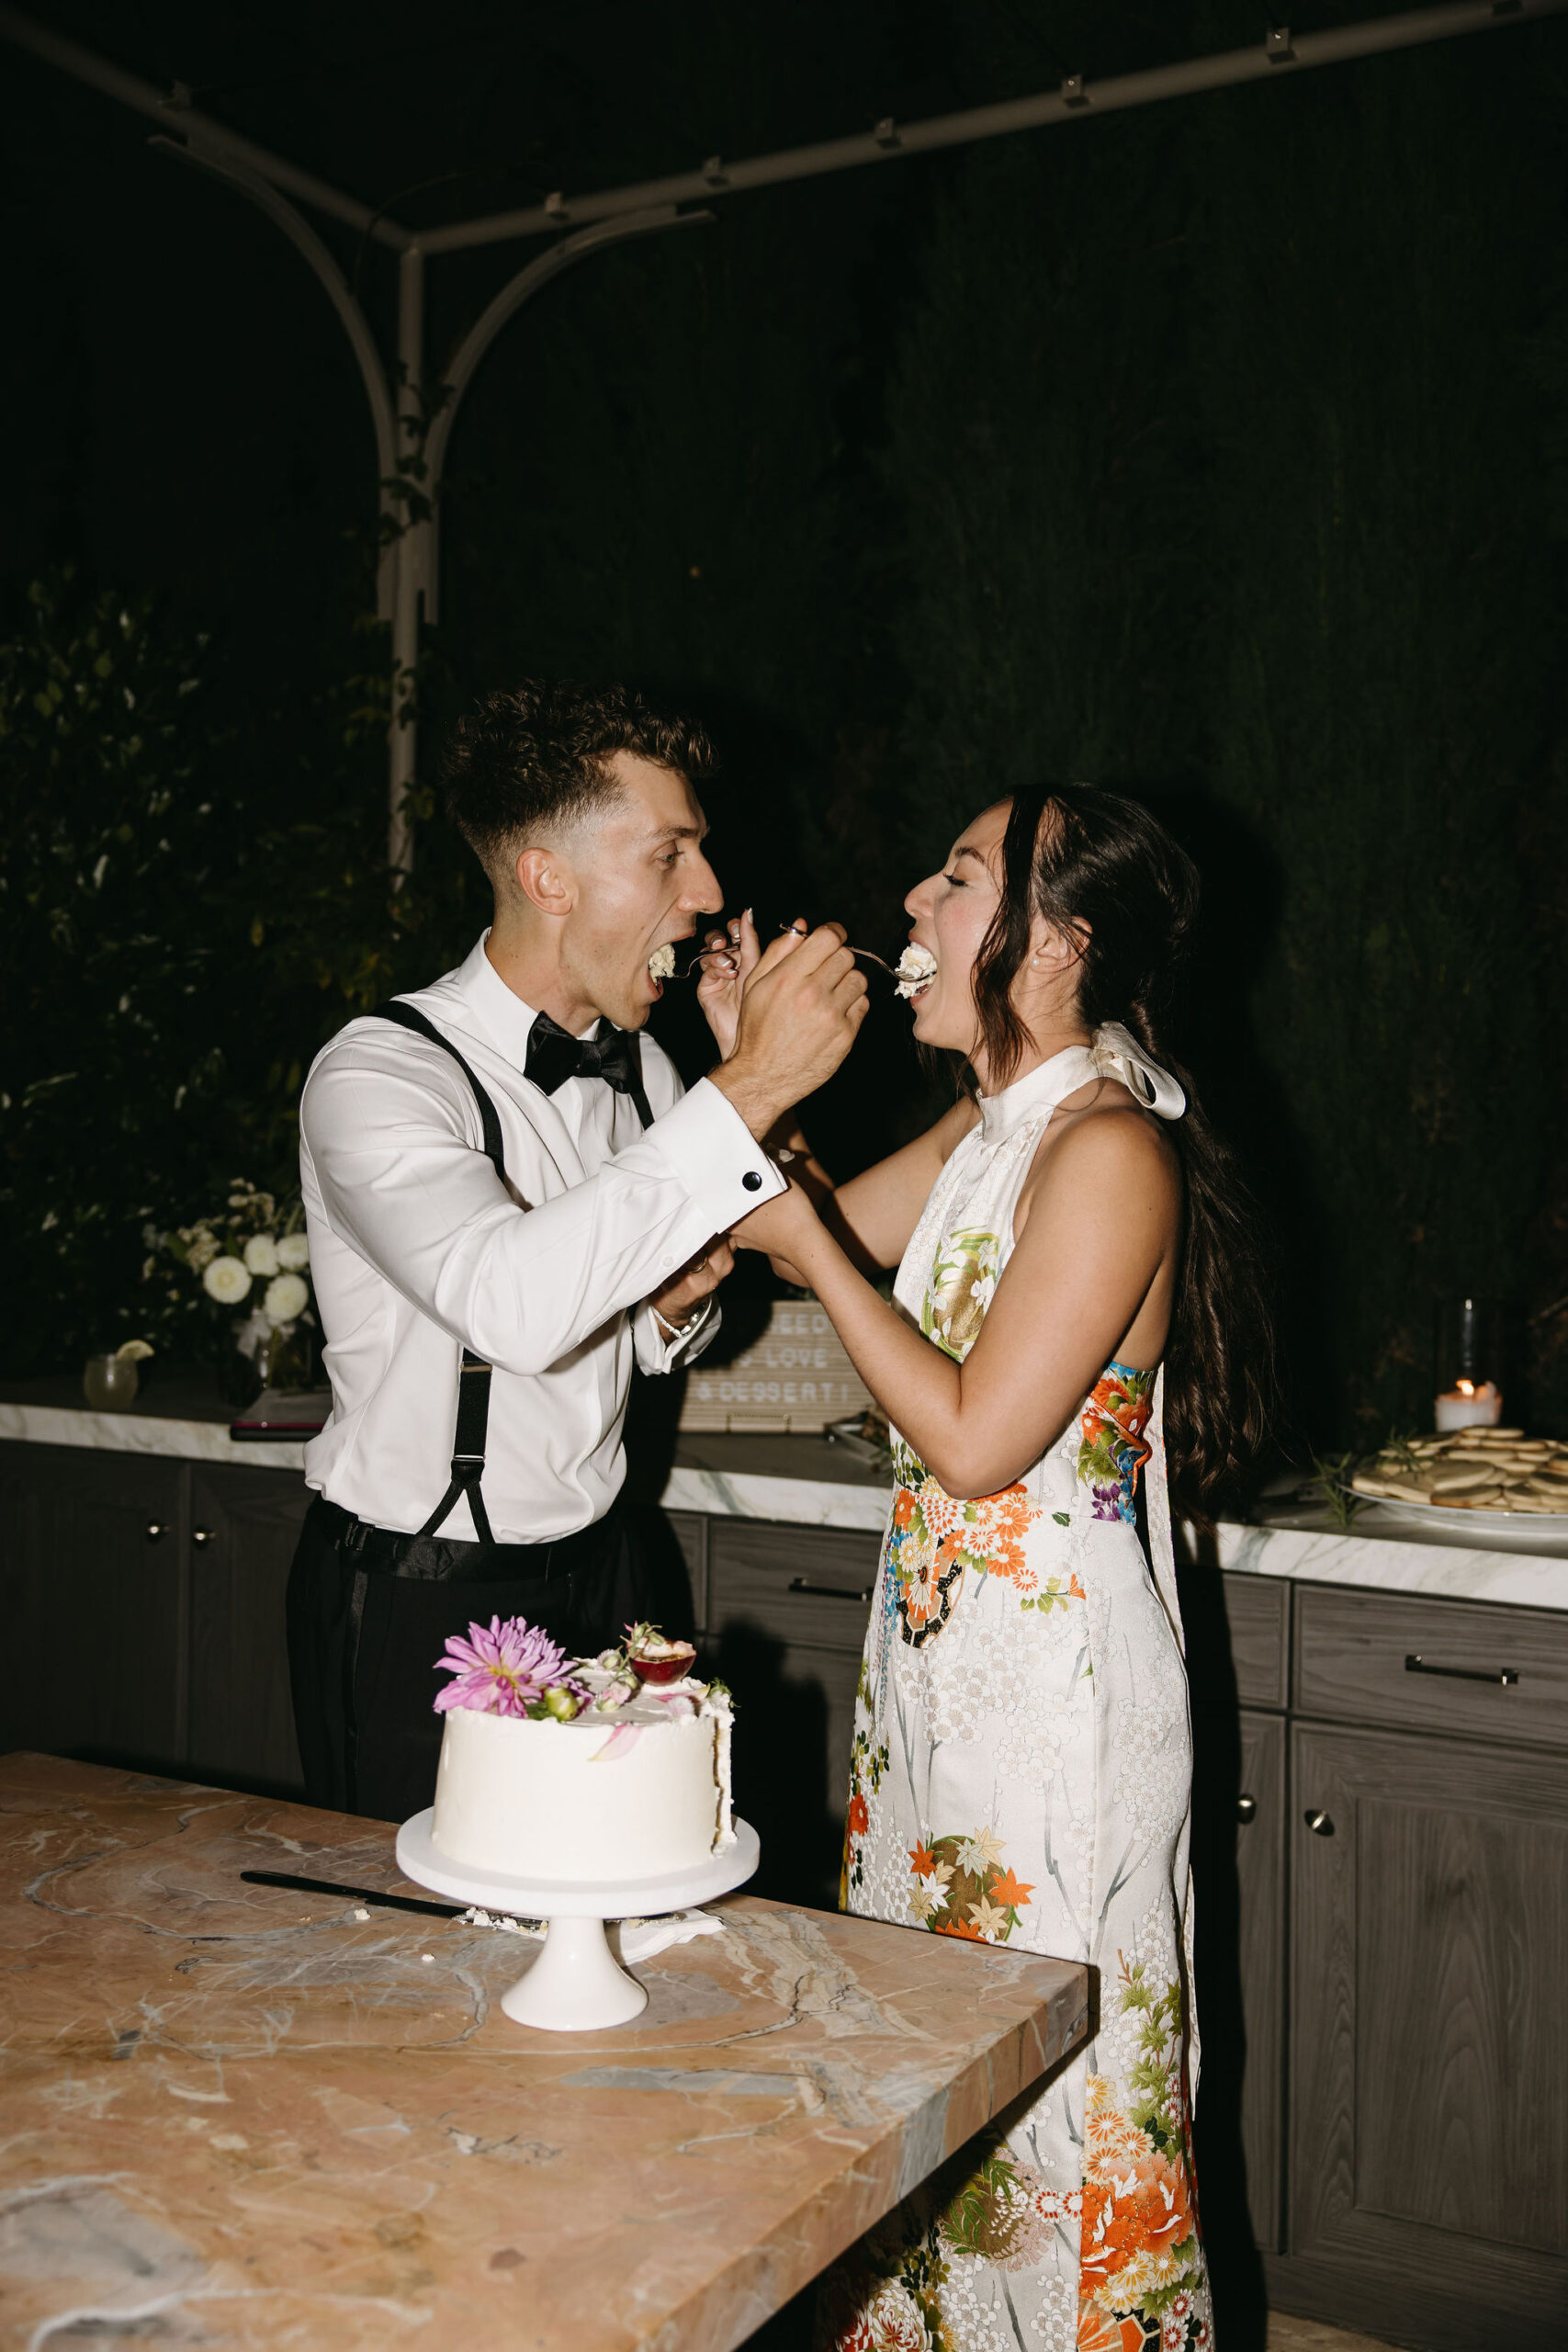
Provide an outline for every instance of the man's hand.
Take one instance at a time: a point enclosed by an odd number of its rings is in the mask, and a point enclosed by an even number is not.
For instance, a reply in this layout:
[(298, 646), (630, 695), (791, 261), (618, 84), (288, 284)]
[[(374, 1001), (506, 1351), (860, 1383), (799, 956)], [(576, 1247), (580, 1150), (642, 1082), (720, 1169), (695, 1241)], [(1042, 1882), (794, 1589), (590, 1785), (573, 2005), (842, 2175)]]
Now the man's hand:
[(823, 1084), (848, 1054), (868, 1009), (867, 987), (840, 925), (829, 922), (803, 937), (795, 927), (770, 944), (744, 985), (735, 1051), (710, 1074), (710, 1081), (726, 1094), (756, 1137), (765, 1136), (782, 1113)]
[(670, 1326), (680, 1326), (694, 1318), (694, 1310), (707, 1299), (734, 1268), (733, 1254), (728, 1238), (721, 1235), (709, 1243), (705, 1251), (682, 1267), (666, 1286), (647, 1301)]

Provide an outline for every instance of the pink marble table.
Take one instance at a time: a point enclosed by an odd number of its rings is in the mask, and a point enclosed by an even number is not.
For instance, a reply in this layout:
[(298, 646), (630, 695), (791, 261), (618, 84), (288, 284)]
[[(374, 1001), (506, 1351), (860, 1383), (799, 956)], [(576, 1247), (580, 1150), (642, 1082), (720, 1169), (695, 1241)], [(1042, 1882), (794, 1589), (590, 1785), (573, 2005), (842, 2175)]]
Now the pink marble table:
[(0, 2321), (5, 2343), (39, 2352), (58, 2337), (145, 2335), (168, 2345), (367, 2352), (392, 2346), (723, 2352), (744, 2339), (914, 2185), (1077, 2043), (1087, 2028), (1084, 1968), (737, 1895), (719, 1905), (727, 1929), (638, 1966), (650, 2003), (633, 2026), (566, 2038), (514, 2027), (497, 2006), (528, 1951), (515, 1937), (430, 1918), (242, 1883), (242, 1869), (265, 1868), (404, 1894), (389, 1826), (58, 1759), (23, 1755), (0, 1760), (0, 1969), (5, 1988), (0, 2095)]

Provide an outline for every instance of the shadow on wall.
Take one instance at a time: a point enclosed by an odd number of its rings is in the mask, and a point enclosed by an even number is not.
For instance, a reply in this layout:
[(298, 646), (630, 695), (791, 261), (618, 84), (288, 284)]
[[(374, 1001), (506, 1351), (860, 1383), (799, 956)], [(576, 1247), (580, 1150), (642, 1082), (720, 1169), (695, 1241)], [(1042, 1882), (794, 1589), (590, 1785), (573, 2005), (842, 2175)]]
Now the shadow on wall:
[(1146, 794), (1149, 807), (1199, 867), (1201, 882), (1200, 915), (1182, 996), (1172, 1023), (1175, 1051), (1190, 1070), (1210, 1123), (1235, 1150), (1261, 1215), (1265, 1246), (1275, 1272), (1279, 1375), (1283, 1395), (1277, 1437), (1288, 1449), (1303, 1399), (1331, 1399), (1334, 1386), (1322, 1329), (1321, 1301), (1327, 1294), (1323, 1210), (1312, 1194), (1310, 1144), (1298, 1121), (1282, 1073), (1286, 1041), (1260, 1039), (1250, 1008), (1280, 931), (1286, 880), (1276, 854), (1231, 807), (1205, 789), (1175, 788)]

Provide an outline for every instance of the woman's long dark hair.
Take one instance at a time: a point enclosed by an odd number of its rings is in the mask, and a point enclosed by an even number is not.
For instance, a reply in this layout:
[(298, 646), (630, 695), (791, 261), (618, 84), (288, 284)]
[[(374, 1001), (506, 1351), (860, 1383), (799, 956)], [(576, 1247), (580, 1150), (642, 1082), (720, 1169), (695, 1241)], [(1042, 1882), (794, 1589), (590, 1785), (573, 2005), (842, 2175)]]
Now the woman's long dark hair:
[(991, 1090), (1005, 1087), (1029, 1039), (1010, 997), (1037, 916), (1069, 934), (1080, 923), (1079, 1011), (1088, 1028), (1119, 1021), (1183, 1085), (1188, 1110), (1170, 1128), (1184, 1172), (1185, 1216), (1171, 1327), (1166, 1352), (1165, 1425), (1170, 1483), (1179, 1510), (1206, 1525), (1211, 1499), (1237, 1479), (1267, 1438), (1274, 1389), (1272, 1324), (1264, 1261), (1252, 1205), (1229, 1149), (1208, 1125), (1187, 1072), (1174, 1060), (1161, 1035), (1196, 918), (1200, 883), (1195, 866), (1145, 808), (1116, 794), (1082, 785), (1016, 793), (1004, 841), (1002, 900), (976, 961), (974, 989)]

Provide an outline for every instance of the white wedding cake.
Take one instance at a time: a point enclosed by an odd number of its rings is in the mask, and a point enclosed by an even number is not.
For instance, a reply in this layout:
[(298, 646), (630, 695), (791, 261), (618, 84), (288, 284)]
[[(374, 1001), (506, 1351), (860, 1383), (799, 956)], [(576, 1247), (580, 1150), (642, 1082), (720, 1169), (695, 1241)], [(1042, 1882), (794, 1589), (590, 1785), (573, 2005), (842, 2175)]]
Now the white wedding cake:
[(435, 1702), (445, 1720), (431, 1834), (434, 1847), (456, 1862), (520, 1879), (589, 1883), (640, 1879), (698, 1866), (734, 1842), (730, 1790), (730, 1700), (723, 1686), (696, 1680), (685, 1670), (694, 1657), (689, 1645), (667, 1643), (651, 1627), (630, 1628), (627, 1645), (592, 1661), (570, 1661), (548, 1637), (515, 1618), (469, 1627), (469, 1639), (449, 1638), (441, 1667), (455, 1677)]

